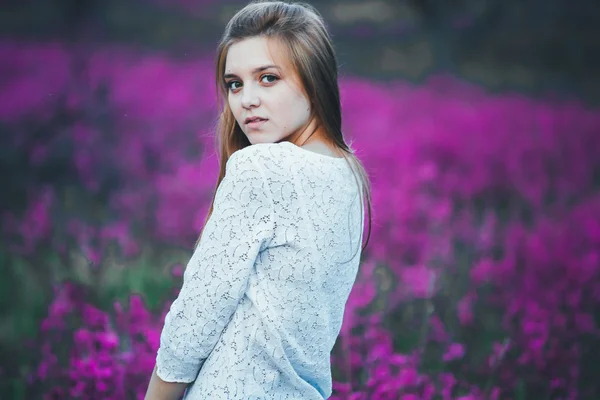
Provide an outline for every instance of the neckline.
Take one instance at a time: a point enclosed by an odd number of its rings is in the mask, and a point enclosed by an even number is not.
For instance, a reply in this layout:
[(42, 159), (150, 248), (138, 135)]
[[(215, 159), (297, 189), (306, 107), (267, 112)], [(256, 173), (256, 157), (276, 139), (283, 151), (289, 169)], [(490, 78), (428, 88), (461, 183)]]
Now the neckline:
[(323, 154), (308, 150), (294, 144), (288, 141), (284, 141), (277, 143), (280, 144), (285, 144), (297, 149), (305, 154), (309, 155), (309, 156), (323, 160), (336, 161), (345, 161), (347, 160), (343, 157), (336, 157)]

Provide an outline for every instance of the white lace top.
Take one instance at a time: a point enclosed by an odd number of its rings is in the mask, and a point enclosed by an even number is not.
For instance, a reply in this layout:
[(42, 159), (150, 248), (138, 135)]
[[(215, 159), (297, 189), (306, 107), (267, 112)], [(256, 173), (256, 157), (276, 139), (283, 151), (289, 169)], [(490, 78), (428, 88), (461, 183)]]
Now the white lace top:
[(185, 399), (325, 399), (332, 394), (330, 354), (341, 327), (345, 304), (357, 274), (362, 243), (363, 219), (357, 183), (346, 160), (316, 153), (286, 142), (253, 145), (237, 151), (228, 159), (225, 176), (217, 191), (212, 215), (206, 225), (200, 242), (186, 268), (182, 289), (166, 317), (157, 357), (157, 375), (167, 382), (194, 382), (186, 391)]

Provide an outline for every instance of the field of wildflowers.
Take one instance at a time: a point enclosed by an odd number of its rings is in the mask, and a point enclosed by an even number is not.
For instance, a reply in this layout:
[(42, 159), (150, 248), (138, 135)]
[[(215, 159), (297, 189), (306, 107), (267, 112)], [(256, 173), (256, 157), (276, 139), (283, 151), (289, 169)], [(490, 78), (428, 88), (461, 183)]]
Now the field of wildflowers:
[[(373, 222), (371, 239), (346, 310), (343, 328), (332, 354), (335, 399), (371, 400), (402, 399), (600, 399), (600, 112), (576, 100), (528, 98), (517, 93), (488, 93), (483, 89), (441, 74), (418, 86), (399, 81), (382, 84), (346, 76), (341, 83), (345, 134), (370, 173), (373, 184)], [(0, 140), (2, 199), (0, 261), (4, 275), (0, 285), (2, 316), (0, 354), (0, 398), (142, 399), (155, 359), (162, 320), (181, 283), (182, 270), (208, 209), (218, 168), (213, 145), (216, 110), (211, 57), (181, 60), (120, 47), (103, 47), (85, 52), (75, 51), (62, 42), (1, 42)]]

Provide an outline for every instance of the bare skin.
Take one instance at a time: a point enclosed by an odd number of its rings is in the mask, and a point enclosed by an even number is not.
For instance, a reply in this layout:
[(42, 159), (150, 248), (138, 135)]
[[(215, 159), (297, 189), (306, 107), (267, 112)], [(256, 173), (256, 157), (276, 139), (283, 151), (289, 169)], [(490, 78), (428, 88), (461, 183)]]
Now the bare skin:
[(329, 143), (324, 130), (318, 123), (316, 118), (314, 116), (303, 129), (297, 132), (288, 139), (291, 143), (310, 151), (332, 157), (342, 157), (338, 149), (333, 144)]
[[(341, 155), (333, 144), (328, 141), (326, 133), (311, 111), (311, 102), (304, 89), (299, 76), (291, 61), (285, 56), (286, 52), (283, 44), (277, 40), (263, 37), (253, 37), (236, 42), (229, 48), (226, 60), (224, 82), (227, 88), (229, 106), (239, 126), (251, 144), (287, 141), (311, 151), (334, 157)], [(248, 124), (247, 118), (262, 118), (266, 122), (256, 125)]]
[(189, 384), (185, 383), (168, 382), (164, 381), (157, 375), (155, 365), (144, 400), (176, 400), (180, 399)]

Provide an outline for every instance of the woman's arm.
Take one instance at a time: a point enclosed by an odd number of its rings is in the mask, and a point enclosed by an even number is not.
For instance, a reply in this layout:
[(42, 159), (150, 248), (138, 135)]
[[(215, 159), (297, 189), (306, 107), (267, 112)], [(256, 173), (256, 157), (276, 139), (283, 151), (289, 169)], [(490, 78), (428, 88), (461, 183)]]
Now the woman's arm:
[[(192, 383), (196, 380), (203, 365), (211, 353), (245, 293), (257, 258), (262, 250), (268, 246), (274, 234), (274, 223), (271, 213), (272, 202), (268, 185), (261, 166), (252, 156), (251, 150), (242, 149), (235, 152), (228, 160), (224, 178), (216, 191), (213, 213), (205, 225), (201, 239), (186, 267), (181, 290), (166, 315), (157, 353), (156, 365), (150, 385), (156, 387), (156, 392), (172, 393), (176, 396), (183, 392), (184, 385), (174, 385), (166, 382)], [(150, 386), (149, 393), (155, 392)]]
[(163, 381), (156, 373), (156, 367), (155, 365), (150, 381), (148, 389), (145, 396), (145, 400), (176, 400), (180, 399), (189, 383), (167, 382)]

